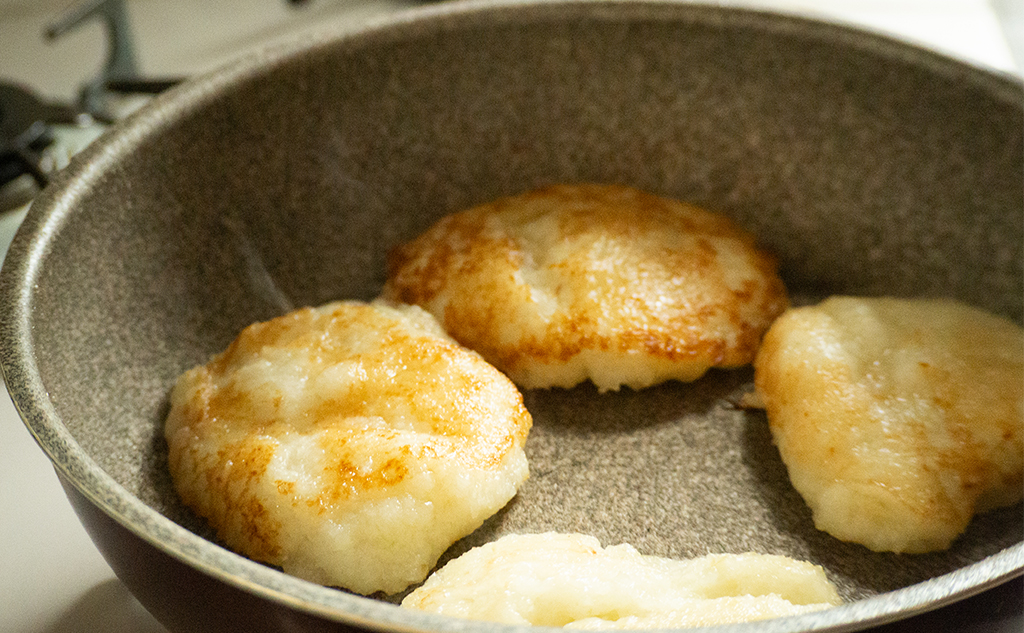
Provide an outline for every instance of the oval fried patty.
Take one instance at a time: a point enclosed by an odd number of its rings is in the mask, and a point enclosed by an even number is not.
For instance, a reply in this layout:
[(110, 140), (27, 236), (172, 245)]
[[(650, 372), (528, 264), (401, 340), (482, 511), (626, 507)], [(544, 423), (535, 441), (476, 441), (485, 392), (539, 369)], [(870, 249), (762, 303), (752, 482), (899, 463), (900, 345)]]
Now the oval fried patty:
[(385, 297), (425, 307), (458, 342), (475, 350), (525, 388), (570, 387), (589, 378), (602, 390), (617, 389), (622, 385), (640, 388), (670, 379), (695, 380), (712, 367), (735, 367), (751, 363), (766, 327), (788, 304), (773, 258), (755, 248), (753, 237), (725, 217), (682, 203), (617, 185), (562, 185), (501, 199), (445, 217), (418, 238), (395, 249), (390, 255)]
[(816, 306), (792, 309), (778, 319), (766, 335), (755, 363), (756, 391), (766, 410), (772, 434), (794, 486), (811, 508), (816, 526), (840, 539), (860, 543), (873, 550), (914, 553), (945, 549), (963, 532), (975, 513), (1020, 501), (1024, 485), (1024, 334), (1018, 325), (969, 306), (946, 300), (834, 297)]
[(183, 501), (211, 523), (228, 547), (257, 560), (281, 566), (285, 572), (319, 583), (344, 587), (358, 593), (395, 592), (424, 579), (444, 549), (474, 529), (512, 498), (529, 473), (523, 448), (532, 421), (514, 384), (485, 361), (448, 338), (430, 315), (413, 306), (393, 307), (379, 303), (340, 302), (301, 310), (246, 328), (224, 353), (182, 375), (175, 387), (165, 429), (174, 484)]
[(602, 549), (596, 538), (579, 534), (546, 533), (508, 536), (470, 551), (447, 564), (403, 600), (402, 606), (458, 617), (507, 623), (592, 629), (684, 628), (763, 619), (823, 609), (840, 603), (840, 598), (821, 567), (781, 556), (756, 554), (710, 555), (683, 561), (643, 555), (627, 544)]

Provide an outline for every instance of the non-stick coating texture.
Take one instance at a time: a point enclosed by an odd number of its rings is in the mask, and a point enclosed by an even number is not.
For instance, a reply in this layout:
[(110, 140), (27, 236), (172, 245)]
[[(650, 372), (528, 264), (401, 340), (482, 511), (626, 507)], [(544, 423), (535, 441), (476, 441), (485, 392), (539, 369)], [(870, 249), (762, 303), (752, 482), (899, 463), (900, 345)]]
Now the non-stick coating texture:
[[(178, 503), (170, 486), (161, 431), (169, 389), (180, 372), (223, 348), (243, 326), (295, 307), (341, 298), (372, 299), (383, 284), (385, 253), (444, 214), (471, 204), (555, 182), (619, 182), (699, 204), (733, 216), (779, 257), (784, 278), (794, 293), (813, 300), (831, 293), (953, 296), (1019, 320), (1022, 309), (1022, 96), (1017, 84), (874, 39), (757, 14), (640, 5), (612, 9), (531, 7), (486, 27), (472, 14), (453, 17), (439, 33), (411, 24), (333, 44), (327, 42), (231, 80), (226, 91), (193, 92), (185, 116), (148, 135), (76, 197), (77, 211), (60, 220), (34, 296), (34, 343), (43, 380), (58, 413), (87, 452), (125, 488), (186, 527), (207, 535), (207, 527)], [(909, 585), (971, 563), (1020, 541), (1024, 529), (1020, 506), (980, 517), (949, 552), (920, 556), (875, 554), (815, 531), (806, 507), (790, 485), (761, 415), (733, 406), (752, 379), (749, 370), (714, 372), (698, 382), (599, 395), (592, 387), (524, 393), (536, 423), (527, 447), (533, 474), (515, 500), (452, 553), (510, 531), (582, 531), (611, 544), (627, 540), (646, 553), (670, 556), (749, 551), (788, 554), (823, 564), (848, 600)]]

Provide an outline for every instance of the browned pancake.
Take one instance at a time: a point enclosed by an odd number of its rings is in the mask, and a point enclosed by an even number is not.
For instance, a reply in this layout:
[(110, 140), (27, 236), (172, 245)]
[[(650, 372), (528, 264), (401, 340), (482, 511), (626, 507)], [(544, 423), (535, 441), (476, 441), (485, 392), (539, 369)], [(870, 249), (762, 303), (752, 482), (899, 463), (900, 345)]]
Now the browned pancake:
[(736, 367), (751, 363), (766, 327), (788, 306), (785, 288), (777, 275), (775, 259), (755, 247), (754, 238), (725, 216), (623, 186), (586, 184), (556, 186), (490, 202), (444, 218), (418, 238), (392, 251), (385, 297), (419, 305), (433, 314), (456, 340), (477, 351), (522, 387), (569, 387), (590, 378), (602, 391), (625, 385), (638, 389), (670, 379), (693, 381), (712, 367)]
[(1020, 501), (1024, 486), (1024, 336), (1017, 324), (953, 301), (836, 297), (816, 306), (793, 309), (778, 319), (766, 336), (755, 365), (756, 390), (767, 411), (770, 428), (793, 484), (811, 507), (817, 527), (843, 540), (860, 543), (874, 550), (914, 553), (945, 549), (962, 533), (975, 513)]
[(512, 498), (528, 473), (523, 447), (532, 421), (514, 384), (480, 357), (449, 339), (429, 314), (415, 307), (342, 302), (304, 309), (246, 328), (224, 353), (184, 374), (177, 382), (165, 431), (170, 451), (168, 464), (181, 499), (209, 521), (229, 547), (258, 560), (281, 566), (287, 572), (323, 584), (341, 586), (360, 593), (395, 592), (424, 579), (443, 551), (474, 529)]

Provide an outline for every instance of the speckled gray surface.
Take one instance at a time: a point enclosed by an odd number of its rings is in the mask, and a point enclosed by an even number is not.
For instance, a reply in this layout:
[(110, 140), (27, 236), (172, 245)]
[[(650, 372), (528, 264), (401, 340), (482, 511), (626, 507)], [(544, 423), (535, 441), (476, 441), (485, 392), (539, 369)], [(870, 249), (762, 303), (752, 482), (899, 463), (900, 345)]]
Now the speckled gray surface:
[[(486, 4), (442, 5), (415, 12), (392, 27), (340, 39), (331, 35), (256, 58), (167, 94), (80, 157), (34, 207), (2, 273), (3, 364), (15, 401), (57, 464), (94, 501), (180, 558), (241, 574), (248, 589), (331, 617), (419, 629), (437, 625), (366, 601), (310, 587), (218, 551), (152, 514), (138, 500), (200, 536), (206, 527), (178, 504), (170, 488), (160, 430), (169, 388), (178, 372), (218, 351), (245, 325), (291, 307), (347, 297), (370, 298), (381, 288), (386, 250), (452, 209), (548, 183), (568, 181), (622, 182), (717, 209), (736, 218), (780, 257), (784, 279), (794, 292), (813, 298), (832, 293), (954, 296), (1021, 321), (1024, 224), (1022, 93), (1019, 83), (872, 36), (785, 17), (685, 4), (572, 2), (487, 8)], [(752, 379), (748, 371), (716, 372), (693, 384), (601, 395), (590, 387), (525, 393), (536, 424), (527, 447), (533, 475), (512, 503), (451, 553), (508, 531), (577, 530), (669, 557), (751, 550), (792, 555), (821, 563), (851, 601), (899, 589), (982, 561), (972, 575), (828, 618), (797, 621), (796, 628), (847, 626), (920, 608), (1020, 569), (1024, 522), (1020, 506), (980, 517), (950, 551), (921, 557), (874, 554), (814, 531), (807, 509), (790, 486), (761, 416), (731, 405)]]

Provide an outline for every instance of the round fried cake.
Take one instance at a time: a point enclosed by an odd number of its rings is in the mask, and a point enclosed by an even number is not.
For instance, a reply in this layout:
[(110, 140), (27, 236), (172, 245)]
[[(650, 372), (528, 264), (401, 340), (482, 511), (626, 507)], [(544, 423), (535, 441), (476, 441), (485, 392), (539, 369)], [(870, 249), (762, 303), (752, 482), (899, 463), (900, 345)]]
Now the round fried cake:
[(397, 592), (424, 579), (443, 551), (507, 503), (529, 474), (523, 447), (532, 422), (516, 386), (479, 356), (453, 342), (427, 313), (413, 306), (337, 302), (318, 308), (307, 308), (246, 328), (224, 353), (182, 375), (174, 389), (165, 431), (174, 486), (184, 502), (209, 521), (227, 546), (254, 559), (280, 566), (285, 572), (322, 584), (344, 587), (358, 593)]
[(725, 216), (624, 186), (584, 184), (555, 186), (498, 200), (447, 216), (413, 241), (392, 250), (384, 295), (398, 301), (416, 304), (431, 312), (457, 341), (477, 351), (519, 385), (526, 388), (569, 387), (589, 379), (601, 390), (644, 387), (672, 379), (693, 381), (712, 367), (736, 367), (751, 363), (764, 331), (789, 303), (774, 258), (756, 248), (754, 238)]
[(841, 603), (837, 592), (820, 566), (782, 556), (751, 553), (709, 555), (683, 561), (641, 554), (627, 543), (603, 549), (596, 538), (579, 534), (542, 533), (538, 534), (508, 535), (470, 551), (448, 563), (403, 600), (402, 606), (451, 616), (520, 625), (557, 626), (588, 629), (664, 629), (714, 625), (778, 617), (823, 609)]
[(1015, 323), (951, 300), (832, 297), (819, 305), (792, 309), (778, 319), (766, 335), (755, 363), (755, 389), (766, 410), (772, 434), (793, 485), (811, 508), (816, 526), (840, 539), (863, 544), (872, 550), (917, 553), (945, 549), (963, 532), (975, 513), (1017, 503), (1024, 493), (1024, 333)]

